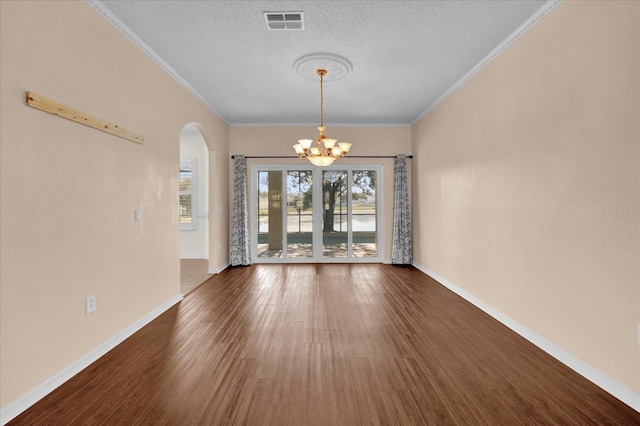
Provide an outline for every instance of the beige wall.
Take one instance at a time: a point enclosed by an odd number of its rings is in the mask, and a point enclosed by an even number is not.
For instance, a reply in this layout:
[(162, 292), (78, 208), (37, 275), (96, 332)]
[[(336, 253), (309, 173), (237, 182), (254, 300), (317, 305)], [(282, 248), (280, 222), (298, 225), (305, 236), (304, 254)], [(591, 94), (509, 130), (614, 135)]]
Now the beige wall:
[[(640, 86), (640, 2), (611, 1), (607, 2), (563, 2), (456, 92), (412, 128), (414, 158), (413, 187), (415, 261), (583, 361), (636, 394), (640, 393), (640, 360), (637, 325), (640, 320)], [(612, 211), (628, 211), (620, 217), (607, 215)]]
[[(8, 405), (180, 293), (178, 198), (179, 133), (186, 123), (197, 122), (211, 152), (211, 209), (219, 212), (212, 223), (211, 245), (223, 244), (220, 252), (211, 253), (211, 265), (224, 265), (228, 258), (228, 128), (172, 78), (83, 1), (1, 1), (0, 6), (1, 75), (0, 150), (1, 159), (0, 346), (1, 407)], [(142, 146), (25, 106), (25, 90), (33, 91), (143, 135), (146, 141)], [(97, 311), (89, 316), (84, 314), (84, 298), (91, 294), (97, 295)], [(134, 223), (135, 208), (142, 208), (142, 223)]]
[[(293, 147), (298, 139), (305, 138), (316, 139), (318, 134), (314, 125), (304, 127), (233, 127), (230, 131), (230, 154), (240, 154), (248, 156), (296, 156)], [(327, 125), (327, 135), (342, 141), (347, 141), (353, 144), (348, 156), (357, 156), (375, 155), (382, 156), (394, 156), (398, 154), (408, 154), (411, 148), (411, 129), (407, 127), (390, 127), (386, 128), (370, 127), (332, 127)], [(390, 158), (359, 159), (347, 157), (334, 164), (370, 164), (383, 166), (384, 184), (383, 188), (384, 194), (384, 260), (389, 261), (391, 257), (391, 236), (392, 228), (394, 160)], [(303, 164), (301, 160), (295, 159), (248, 159), (247, 164), (249, 175), (253, 165), (292, 164), (296, 165)], [(407, 160), (409, 177), (411, 172), (411, 160)], [(230, 178), (233, 182), (233, 167), (231, 162)], [(250, 192), (255, 189), (249, 187)], [(255, 224), (251, 223), (252, 229)]]

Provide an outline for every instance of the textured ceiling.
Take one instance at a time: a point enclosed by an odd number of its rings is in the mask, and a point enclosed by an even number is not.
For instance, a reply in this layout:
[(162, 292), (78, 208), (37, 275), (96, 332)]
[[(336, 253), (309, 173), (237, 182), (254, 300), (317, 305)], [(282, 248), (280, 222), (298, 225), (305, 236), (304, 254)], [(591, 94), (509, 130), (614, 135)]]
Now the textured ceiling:
[[(421, 116), (517, 30), (534, 17), (551, 8), (553, 3), (542, 1), (255, 1), (135, 1), (87, 0), (160, 63), (231, 126), (317, 124), (319, 120), (319, 83), (300, 77), (292, 67), (297, 58), (316, 52), (328, 52), (346, 57), (353, 66), (352, 72), (343, 79), (325, 83), (325, 122), (329, 125), (409, 125)], [(268, 31), (263, 15), (265, 11), (304, 11), (305, 30)]]

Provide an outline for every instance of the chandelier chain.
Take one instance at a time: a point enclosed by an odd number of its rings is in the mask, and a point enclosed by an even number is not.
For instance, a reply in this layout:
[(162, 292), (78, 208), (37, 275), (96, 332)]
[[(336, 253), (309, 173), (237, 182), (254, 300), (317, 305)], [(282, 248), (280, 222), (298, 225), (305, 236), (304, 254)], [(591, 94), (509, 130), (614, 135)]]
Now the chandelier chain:
[(323, 81), (324, 73), (319, 73), (320, 77), (320, 111), (321, 127), (324, 127), (323, 121), (324, 123), (323, 104)]

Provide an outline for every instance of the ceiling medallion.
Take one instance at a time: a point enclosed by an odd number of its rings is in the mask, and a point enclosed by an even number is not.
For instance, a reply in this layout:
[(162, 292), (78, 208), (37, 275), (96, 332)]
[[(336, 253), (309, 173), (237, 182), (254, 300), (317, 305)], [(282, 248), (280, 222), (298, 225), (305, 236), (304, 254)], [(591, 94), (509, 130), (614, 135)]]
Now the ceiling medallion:
[(317, 70), (322, 69), (327, 71), (324, 82), (335, 81), (344, 78), (351, 72), (353, 67), (350, 61), (343, 57), (338, 55), (327, 53), (313, 53), (299, 58), (294, 62), (293, 67), (296, 72), (303, 77), (310, 80), (317, 81)]

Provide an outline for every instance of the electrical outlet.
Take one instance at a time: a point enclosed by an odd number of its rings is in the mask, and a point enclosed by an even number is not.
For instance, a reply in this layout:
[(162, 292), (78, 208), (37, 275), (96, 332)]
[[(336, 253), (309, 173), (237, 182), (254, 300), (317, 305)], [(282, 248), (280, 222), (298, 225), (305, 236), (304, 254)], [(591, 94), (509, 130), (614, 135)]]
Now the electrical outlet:
[(96, 311), (96, 297), (95, 295), (91, 295), (85, 298), (85, 311), (87, 315)]

